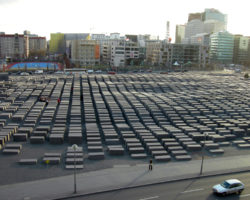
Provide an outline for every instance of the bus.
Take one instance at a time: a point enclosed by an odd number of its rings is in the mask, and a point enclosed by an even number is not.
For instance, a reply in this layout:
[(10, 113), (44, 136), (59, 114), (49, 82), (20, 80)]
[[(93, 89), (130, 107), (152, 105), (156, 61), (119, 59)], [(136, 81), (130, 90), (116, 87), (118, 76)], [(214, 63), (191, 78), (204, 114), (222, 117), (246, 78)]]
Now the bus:
[(87, 73), (87, 69), (83, 68), (65, 68), (64, 71), (65, 74), (83, 74)]

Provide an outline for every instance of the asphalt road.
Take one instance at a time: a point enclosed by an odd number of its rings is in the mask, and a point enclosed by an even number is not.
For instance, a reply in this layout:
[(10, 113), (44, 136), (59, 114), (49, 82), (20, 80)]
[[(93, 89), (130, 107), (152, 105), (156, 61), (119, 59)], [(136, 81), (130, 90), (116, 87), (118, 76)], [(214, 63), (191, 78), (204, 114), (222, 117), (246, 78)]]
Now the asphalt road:
[[(221, 199), (234, 200), (241, 199), (246, 200), (250, 199), (250, 173), (240, 173), (238, 174), (226, 175), (206, 178), (202, 178), (184, 181), (180, 181), (169, 183), (160, 184), (130, 189), (126, 189), (117, 191), (97, 194), (74, 198), (69, 199), (76, 200), (129, 200), (197, 200), (217, 200)], [(212, 193), (212, 186), (216, 184), (223, 182), (221, 181), (231, 178), (236, 178), (241, 180), (245, 185), (245, 189), (240, 196), (235, 194), (224, 197), (217, 196)]]

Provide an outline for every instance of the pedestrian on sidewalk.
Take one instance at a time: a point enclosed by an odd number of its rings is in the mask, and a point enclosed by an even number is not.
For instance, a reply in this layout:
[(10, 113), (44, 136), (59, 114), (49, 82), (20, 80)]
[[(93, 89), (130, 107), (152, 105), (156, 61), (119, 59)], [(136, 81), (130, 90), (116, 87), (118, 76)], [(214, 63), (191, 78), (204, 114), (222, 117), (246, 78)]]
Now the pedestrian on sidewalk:
[(152, 159), (150, 159), (149, 164), (149, 170), (152, 171), (153, 169), (153, 164)]

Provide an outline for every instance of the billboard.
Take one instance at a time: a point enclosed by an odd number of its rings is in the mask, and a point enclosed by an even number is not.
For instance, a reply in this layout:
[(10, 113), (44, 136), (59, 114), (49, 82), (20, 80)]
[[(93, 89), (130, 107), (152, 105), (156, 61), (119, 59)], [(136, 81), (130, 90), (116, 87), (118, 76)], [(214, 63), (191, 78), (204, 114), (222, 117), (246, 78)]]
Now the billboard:
[(99, 59), (100, 57), (100, 46), (99, 45), (95, 45), (95, 59)]

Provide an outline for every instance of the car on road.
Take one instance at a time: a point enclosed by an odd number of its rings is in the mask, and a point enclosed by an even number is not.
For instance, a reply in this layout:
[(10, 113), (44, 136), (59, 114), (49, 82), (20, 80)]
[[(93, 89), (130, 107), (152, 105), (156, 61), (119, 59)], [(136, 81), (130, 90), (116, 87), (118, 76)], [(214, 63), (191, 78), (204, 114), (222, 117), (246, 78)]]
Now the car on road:
[(96, 73), (102, 73), (102, 70), (98, 70), (96, 71), (94, 72)]
[(226, 180), (220, 184), (214, 185), (213, 188), (213, 193), (223, 195), (223, 196), (234, 193), (240, 194), (244, 189), (245, 186), (244, 185), (240, 180), (236, 179), (229, 179), (227, 180)]
[(29, 76), (29, 73), (25, 72), (20, 73), (21, 76)]
[(35, 74), (43, 74), (44, 71), (42, 70), (37, 70), (36, 69)]

